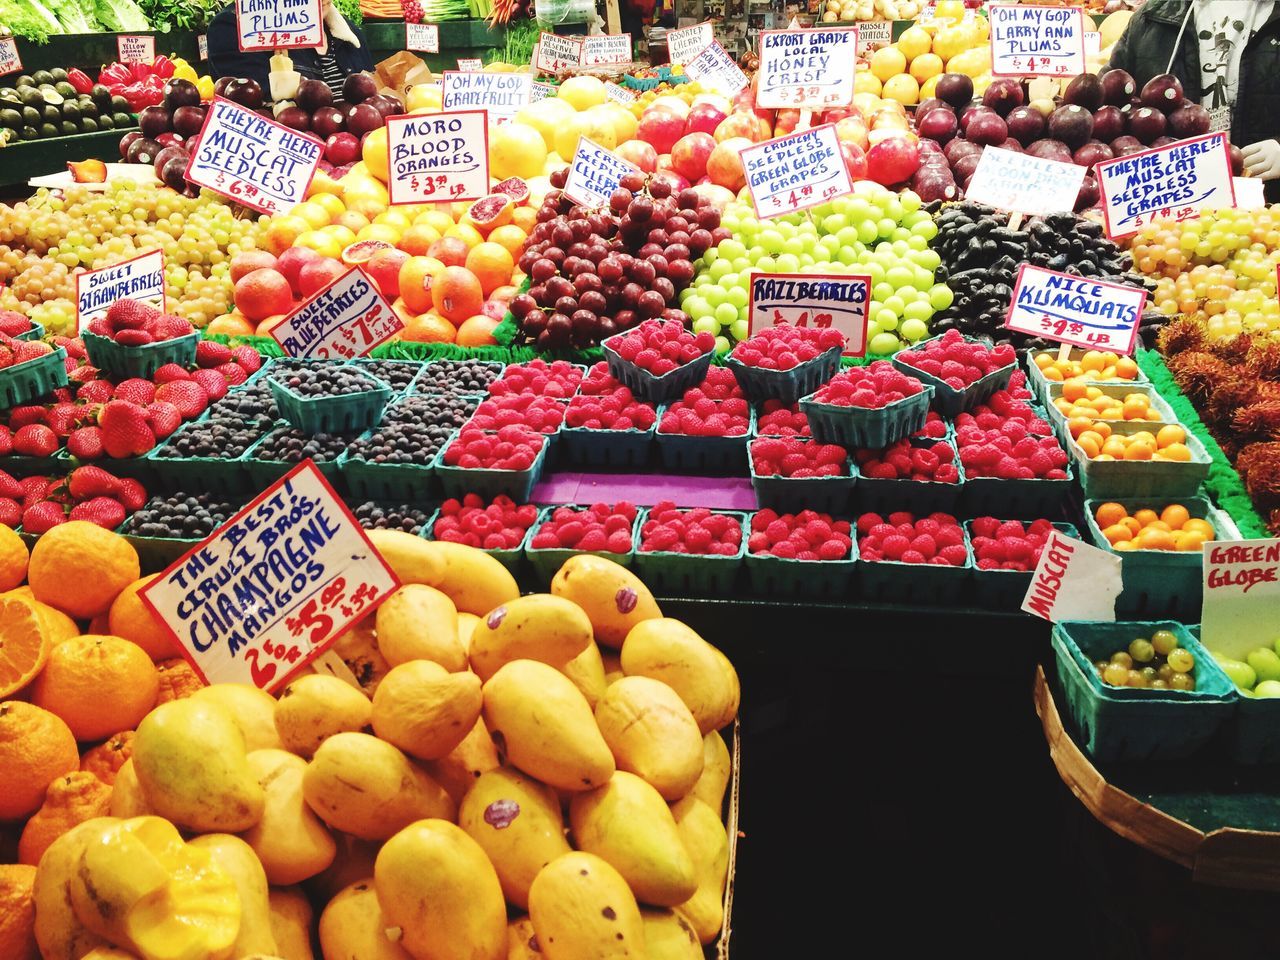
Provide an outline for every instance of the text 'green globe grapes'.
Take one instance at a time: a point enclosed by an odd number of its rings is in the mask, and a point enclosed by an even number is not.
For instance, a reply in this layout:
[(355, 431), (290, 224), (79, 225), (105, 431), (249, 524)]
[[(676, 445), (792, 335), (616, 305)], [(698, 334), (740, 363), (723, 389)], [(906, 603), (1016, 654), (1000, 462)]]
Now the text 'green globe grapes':
[(736, 201), (727, 205), (721, 222), (733, 235), (705, 253), (696, 263), (697, 273), (692, 285), (681, 293), (681, 308), (692, 318), (694, 331), (715, 334), (719, 353), (748, 336), (748, 306), (751, 272), (862, 274), (870, 276), (872, 298), (868, 306), (868, 350), (874, 354), (889, 354), (927, 337), (932, 314), (951, 305), (953, 296), (946, 284), (934, 281), (941, 257), (928, 246), (938, 229), (913, 191), (898, 194), (870, 181), (855, 182), (854, 193), (802, 212), (768, 220), (758, 220), (751, 205)]

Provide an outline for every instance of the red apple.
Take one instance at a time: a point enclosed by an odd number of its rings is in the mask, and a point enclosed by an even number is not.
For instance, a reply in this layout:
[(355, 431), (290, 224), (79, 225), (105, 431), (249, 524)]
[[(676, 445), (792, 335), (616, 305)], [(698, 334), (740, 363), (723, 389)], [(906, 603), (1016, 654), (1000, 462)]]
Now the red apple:
[(885, 186), (889, 186), (905, 182), (915, 173), (919, 166), (919, 150), (915, 143), (904, 137), (890, 137), (872, 146), (866, 155), (867, 173), (869, 178)]
[(645, 110), (637, 126), (636, 137), (652, 145), (658, 154), (669, 153), (677, 140), (684, 134), (684, 119), (673, 111), (662, 108), (650, 107)]
[(700, 132), (712, 135), (721, 121), (725, 119), (728, 114), (713, 103), (704, 102), (693, 105), (686, 119), (684, 131), (686, 135), (696, 132)]
[(692, 183), (708, 173), (707, 162), (710, 155), (717, 145), (715, 138), (708, 133), (696, 132), (681, 137), (671, 148), (671, 160), (673, 169)]
[(635, 139), (623, 142), (616, 147), (614, 151), (616, 155), (647, 173), (652, 172), (657, 169), (658, 153), (652, 145), (643, 140)]
[(855, 144), (865, 151), (869, 146), (867, 127), (861, 116), (855, 113), (836, 122), (835, 131), (838, 139)]
[(798, 123), (800, 112), (798, 109), (790, 108), (778, 110), (774, 124), (774, 135), (778, 137), (783, 136), (794, 131)]
[(731, 138), (717, 144), (707, 160), (706, 171), (711, 183), (735, 192), (741, 190), (746, 184), (744, 167), (740, 154), (741, 149), (752, 146), (752, 141), (746, 138)]
[(840, 147), (850, 179), (854, 181), (867, 179), (868, 167), (866, 155), (860, 146), (850, 141), (841, 141)]
[(735, 137), (745, 137), (757, 143), (770, 138), (772, 131), (771, 124), (753, 113), (734, 110), (717, 128), (715, 132), (715, 139), (720, 142)]

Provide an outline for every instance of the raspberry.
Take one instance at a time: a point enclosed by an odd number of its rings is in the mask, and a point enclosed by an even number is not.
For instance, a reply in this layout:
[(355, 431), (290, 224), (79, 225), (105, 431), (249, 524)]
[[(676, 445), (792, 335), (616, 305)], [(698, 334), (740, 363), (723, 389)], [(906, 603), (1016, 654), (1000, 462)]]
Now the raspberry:
[(967, 553), (963, 544), (944, 546), (939, 552), (939, 557), (944, 560), (947, 564), (954, 566), (963, 566), (967, 560)]
[(900, 560), (906, 552), (910, 549), (911, 541), (904, 536), (896, 534), (885, 538), (882, 544), (883, 553), (886, 558), (892, 560)]

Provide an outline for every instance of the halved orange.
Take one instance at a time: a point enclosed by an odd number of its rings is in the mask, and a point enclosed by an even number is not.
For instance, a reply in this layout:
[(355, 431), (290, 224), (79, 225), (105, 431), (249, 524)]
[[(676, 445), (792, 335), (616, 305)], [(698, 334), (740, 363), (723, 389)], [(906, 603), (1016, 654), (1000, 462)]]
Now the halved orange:
[(51, 647), (49, 637), (45, 634), (35, 608), (14, 597), (0, 597), (0, 699), (7, 698), (30, 683), (45, 666)]

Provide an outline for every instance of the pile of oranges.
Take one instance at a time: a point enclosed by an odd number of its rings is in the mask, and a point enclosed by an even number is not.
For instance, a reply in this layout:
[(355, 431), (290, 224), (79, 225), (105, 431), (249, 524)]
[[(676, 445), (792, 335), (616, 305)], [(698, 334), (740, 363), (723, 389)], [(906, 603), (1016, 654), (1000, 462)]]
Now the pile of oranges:
[(1095, 420), (1117, 420), (1159, 422), (1162, 418), (1158, 410), (1152, 408), (1150, 395), (1139, 392), (1131, 392), (1120, 398), (1105, 394), (1102, 389), (1080, 378), (1065, 381), (1060, 396), (1053, 400), (1054, 407), (1070, 421), (1079, 419), (1091, 422)]
[(1034, 363), (1046, 380), (1054, 382), (1063, 382), (1076, 378), (1099, 381), (1118, 380), (1136, 380), (1138, 373), (1138, 365), (1132, 357), (1124, 356), (1108, 351), (1094, 351), (1090, 350), (1077, 357), (1071, 356), (1060, 362), (1055, 354), (1045, 352), (1034, 355)]
[(1094, 420), (1087, 417), (1072, 417), (1068, 422), (1069, 430), (1076, 443), (1088, 459), (1098, 461), (1164, 461), (1189, 462), (1194, 458), (1186, 442), (1186, 431), (1178, 424), (1167, 424), (1154, 433), (1144, 429), (1129, 435), (1113, 432), (1108, 420)]
[(1095, 510), (1094, 520), (1113, 549), (1118, 551), (1149, 550), (1188, 552), (1199, 552), (1205, 543), (1215, 538), (1214, 528), (1207, 520), (1192, 517), (1185, 505), (1174, 503), (1166, 506), (1158, 513), (1152, 508), (1138, 509), (1131, 515), (1123, 505), (1115, 502), (1106, 502)]

